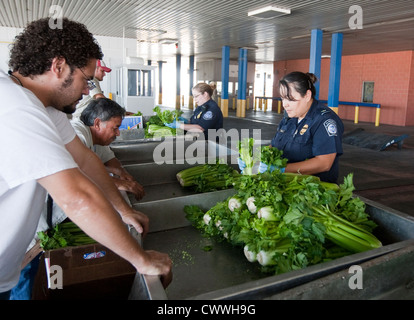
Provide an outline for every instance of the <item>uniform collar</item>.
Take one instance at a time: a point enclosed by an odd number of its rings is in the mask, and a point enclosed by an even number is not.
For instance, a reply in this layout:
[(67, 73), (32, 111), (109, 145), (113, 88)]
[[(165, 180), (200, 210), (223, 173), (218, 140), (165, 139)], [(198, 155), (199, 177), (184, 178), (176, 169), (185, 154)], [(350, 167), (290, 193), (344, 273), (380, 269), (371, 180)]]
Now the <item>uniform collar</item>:
[(317, 105), (319, 104), (319, 101), (315, 99), (314, 99), (312, 104), (308, 112), (304, 118), (303, 118), (301, 122), (305, 122), (304, 121), (313, 119), (314, 116), (317, 109)]

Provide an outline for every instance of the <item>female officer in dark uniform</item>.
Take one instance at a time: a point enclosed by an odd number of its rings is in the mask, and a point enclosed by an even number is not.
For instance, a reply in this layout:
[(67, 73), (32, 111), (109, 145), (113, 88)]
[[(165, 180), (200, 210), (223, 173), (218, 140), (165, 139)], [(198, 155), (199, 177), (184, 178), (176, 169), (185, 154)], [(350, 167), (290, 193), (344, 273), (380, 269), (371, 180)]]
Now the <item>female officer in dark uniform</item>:
[[(314, 98), (316, 91), (314, 84), (317, 80), (314, 74), (298, 72), (292, 72), (284, 77), (279, 84), (279, 88), (284, 108), (288, 116), (283, 118), (279, 125), (275, 136), (272, 141), (271, 145), (283, 151), (283, 156), (289, 160), (286, 168), (279, 168), (283, 172), (291, 172), (318, 176), (323, 181), (337, 183), (339, 167), (338, 161), (339, 157), (343, 152), (342, 145), (342, 137), (344, 130), (343, 123), (337, 114), (329, 108), (320, 103)], [(273, 171), (275, 168), (268, 168), (266, 164), (261, 163), (259, 170), (260, 172)]]
[(185, 119), (179, 119), (185, 121), (181, 122), (175, 122), (171, 124), (166, 125), (172, 128), (178, 128), (182, 129), (186, 131), (195, 132), (203, 132), (206, 140), (208, 139), (208, 130), (213, 129), (217, 130), (223, 128), (223, 115), (220, 109), (215, 101), (211, 99), (212, 93), (213, 95), (213, 90), (211, 86), (205, 83), (199, 83), (193, 87), (192, 91), (194, 100), (198, 106), (195, 111), (188, 124)]

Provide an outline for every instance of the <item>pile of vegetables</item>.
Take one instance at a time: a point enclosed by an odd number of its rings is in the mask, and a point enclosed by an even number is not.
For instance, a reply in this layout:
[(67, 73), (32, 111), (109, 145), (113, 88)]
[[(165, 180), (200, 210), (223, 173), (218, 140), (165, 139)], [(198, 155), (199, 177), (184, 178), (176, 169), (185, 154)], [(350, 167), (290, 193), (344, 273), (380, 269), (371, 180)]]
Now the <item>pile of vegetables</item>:
[(197, 206), (188, 206), (184, 208), (188, 220), (208, 237), (214, 237), (222, 241), (228, 241), (233, 245), (243, 248), (246, 258), (250, 261), (259, 263), (263, 271), (277, 274), (302, 268), (339, 257), (380, 247), (381, 243), (372, 233), (376, 225), (365, 212), (365, 203), (354, 195), (353, 175), (349, 174), (341, 185), (323, 182), (315, 176), (276, 172), (253, 175), (242, 175), (234, 182), (235, 195), (218, 203), (206, 212)]
[(53, 229), (46, 231), (42, 231), (37, 233), (38, 237), (40, 241), (40, 246), (45, 250), (50, 250), (72, 246), (79, 246), (92, 244), (97, 242), (84, 233), (77, 225), (72, 222), (65, 222), (55, 226)]
[(218, 164), (206, 164), (188, 168), (181, 171), (176, 174), (177, 179), (182, 187), (190, 187), (194, 188), (196, 192), (207, 192), (231, 188), (240, 175), (237, 170), (235, 170), (226, 164), (216, 163)]
[(160, 107), (157, 106), (152, 110), (156, 113), (146, 122), (145, 132), (146, 138), (153, 138), (171, 136), (175, 136), (177, 133), (177, 129), (173, 129), (168, 127), (163, 124), (167, 123), (171, 123), (178, 119), (184, 112), (180, 110), (172, 110), (174, 111), (166, 110), (162, 111)]

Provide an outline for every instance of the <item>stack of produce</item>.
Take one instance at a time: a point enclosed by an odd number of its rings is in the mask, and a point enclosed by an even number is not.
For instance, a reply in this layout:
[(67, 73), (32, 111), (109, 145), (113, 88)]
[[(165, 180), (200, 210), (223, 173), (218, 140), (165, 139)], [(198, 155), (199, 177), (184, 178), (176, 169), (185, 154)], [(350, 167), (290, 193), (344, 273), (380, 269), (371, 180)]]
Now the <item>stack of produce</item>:
[(165, 123), (170, 123), (174, 122), (174, 120), (178, 121), (178, 119), (183, 113), (183, 111), (177, 110), (172, 111), (168, 110), (161, 111), (160, 107), (156, 106), (153, 110), (156, 114), (150, 118), (146, 124), (145, 132), (146, 138), (153, 138), (171, 136), (175, 136), (177, 133), (177, 129), (175, 129), (165, 126)]
[(79, 246), (92, 244), (97, 242), (84, 233), (77, 225), (72, 222), (65, 222), (55, 226), (53, 229), (46, 231), (42, 231), (37, 233), (40, 243), (41, 247), (45, 250), (50, 250), (68, 247), (71, 246)]
[(205, 164), (185, 169), (177, 173), (176, 177), (182, 187), (190, 187), (194, 188), (196, 192), (207, 192), (231, 188), (240, 175), (237, 170), (235, 170), (226, 164)]
[(234, 183), (235, 195), (217, 204), (206, 212), (197, 206), (185, 206), (186, 218), (207, 236), (228, 241), (235, 246), (243, 247), (247, 259), (252, 262), (259, 262), (264, 271), (278, 274), (292, 270), (299, 269), (335, 258), (380, 247), (382, 243), (371, 233), (376, 226), (365, 211), (365, 203), (354, 195), (353, 175), (349, 174), (341, 185), (322, 182), (314, 176), (275, 172), (255, 175), (242, 175)]

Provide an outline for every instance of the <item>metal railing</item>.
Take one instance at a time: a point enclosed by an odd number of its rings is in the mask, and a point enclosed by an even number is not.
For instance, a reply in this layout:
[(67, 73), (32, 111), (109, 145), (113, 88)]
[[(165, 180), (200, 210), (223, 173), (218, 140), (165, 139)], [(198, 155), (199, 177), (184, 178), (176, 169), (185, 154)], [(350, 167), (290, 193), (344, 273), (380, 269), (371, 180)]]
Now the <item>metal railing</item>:
[[(355, 106), (355, 113), (354, 122), (356, 125), (359, 121), (359, 117), (360, 107), (371, 107), (376, 108), (375, 126), (379, 126), (380, 118), (380, 113), (381, 105), (372, 103), (352, 102), (339, 101), (338, 104), (345, 106)], [(282, 103), (280, 97), (255, 97), (254, 110), (260, 109), (266, 112), (268, 109), (268, 100), (278, 100), (278, 106), (277, 111), (279, 114), (282, 113)], [(326, 104), (329, 102), (326, 100), (318, 100), (321, 102)]]
[[(356, 102), (351, 102), (339, 101), (338, 104), (340, 105), (349, 106), (353, 106), (355, 107), (355, 111), (354, 122), (356, 125), (359, 121), (359, 115), (360, 107), (371, 107), (376, 108), (375, 126), (379, 126), (381, 105), (379, 104), (370, 103)], [(328, 104), (327, 103), (329, 102), (326, 100), (319, 100), (320, 102)]]

